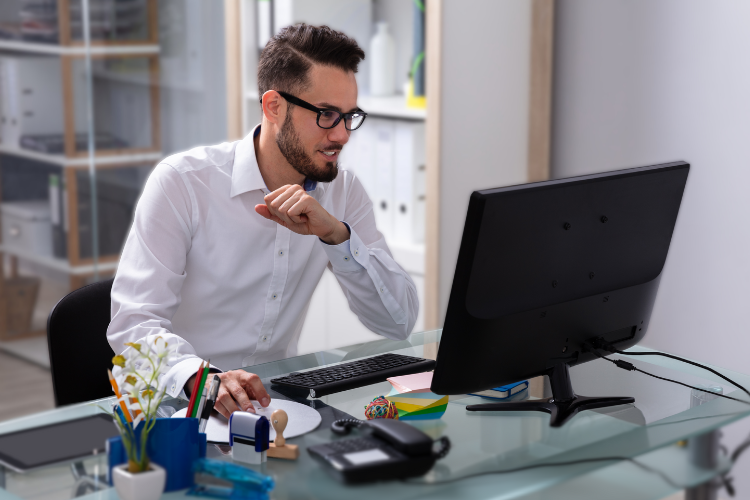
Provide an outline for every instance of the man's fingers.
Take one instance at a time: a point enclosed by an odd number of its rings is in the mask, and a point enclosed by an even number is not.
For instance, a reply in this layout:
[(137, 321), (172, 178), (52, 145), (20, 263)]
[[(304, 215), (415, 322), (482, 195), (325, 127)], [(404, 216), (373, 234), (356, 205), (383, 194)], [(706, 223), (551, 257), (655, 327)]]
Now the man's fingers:
[(308, 212), (310, 207), (309, 198), (305, 198), (298, 201), (288, 209), (287, 214), (292, 221), (296, 223), (302, 223), (308, 220), (307, 212)]
[(250, 398), (245, 389), (235, 378), (229, 378), (224, 388), (229, 392), (239, 408), (246, 411), (253, 408)]
[(277, 196), (274, 200), (269, 203), (266, 203), (272, 215), (274, 215), (278, 217), (286, 223), (290, 224), (292, 223), (291, 219), (287, 216), (286, 211), (290, 205), (287, 203), (290, 199), (294, 199), (302, 188), (299, 186), (293, 186)]
[(221, 403), (225, 410), (226, 414), (220, 410), (218, 411), (228, 418), (232, 412), (242, 410), (238, 406), (236, 402), (229, 391), (227, 391), (225, 387), (222, 387), (219, 392), (217, 399), (217, 403)]
[(264, 387), (260, 379), (256, 374), (247, 373), (241, 379), (243, 387), (249, 392), (252, 391), (253, 398), (260, 402), (261, 406), (265, 408), (270, 404), (271, 399)]
[(293, 185), (285, 185), (264, 196), (264, 202), (267, 204), (273, 201), (274, 200), (292, 186)]
[(255, 211), (262, 216), (267, 219), (268, 219), (272, 220), (272, 216), (271, 213), (266, 205), (262, 204), (259, 204), (255, 206)]
[(230, 418), (231, 412), (228, 411), (220, 401), (217, 401), (214, 406), (214, 410), (218, 412), (223, 416), (228, 419)]
[(299, 190), (302, 189), (300, 185), (286, 185), (265, 196), (263, 201), (270, 207), (277, 208), (286, 200)]
[(281, 204), (279, 206), (278, 211), (287, 215), (290, 208), (299, 202), (301, 198), (305, 197), (305, 193), (301, 191), (297, 191), (294, 193)]

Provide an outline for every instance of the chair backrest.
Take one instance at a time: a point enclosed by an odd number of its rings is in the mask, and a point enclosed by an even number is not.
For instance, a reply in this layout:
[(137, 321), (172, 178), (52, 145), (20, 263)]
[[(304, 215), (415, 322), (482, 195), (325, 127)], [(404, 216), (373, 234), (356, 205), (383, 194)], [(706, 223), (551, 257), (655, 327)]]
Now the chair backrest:
[(57, 406), (67, 405), (107, 397), (113, 394), (106, 371), (111, 365), (114, 354), (106, 338), (106, 332), (110, 322), (111, 300), (110, 295), (114, 278), (85, 286), (70, 293), (60, 300), (49, 314), (47, 325), (47, 336), (55, 402)]

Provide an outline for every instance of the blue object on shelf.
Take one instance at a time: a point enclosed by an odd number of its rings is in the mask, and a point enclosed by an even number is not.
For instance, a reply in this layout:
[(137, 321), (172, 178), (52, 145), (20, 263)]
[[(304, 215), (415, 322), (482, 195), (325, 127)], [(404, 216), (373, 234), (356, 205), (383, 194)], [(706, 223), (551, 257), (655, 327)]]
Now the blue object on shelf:
[(202, 459), (195, 462), (193, 470), (198, 477), (207, 476), (211, 478), (210, 484), (196, 484), (188, 491), (187, 495), (216, 498), (224, 498), (234, 500), (268, 500), (270, 491), (274, 488), (275, 484), (272, 478), (235, 463), (209, 459)]
[[(173, 491), (188, 488), (194, 484), (193, 466), (195, 461), (206, 457), (206, 434), (198, 432), (199, 419), (175, 418), (157, 418), (149, 435), (147, 446), (147, 452), (150, 460), (165, 469), (167, 477), (165, 488), (165, 492)], [(127, 455), (120, 436), (108, 439), (107, 450), (109, 463), (108, 478), (111, 486), (112, 468), (117, 465), (127, 463)], [(137, 440), (143, 427), (143, 422), (136, 429)]]

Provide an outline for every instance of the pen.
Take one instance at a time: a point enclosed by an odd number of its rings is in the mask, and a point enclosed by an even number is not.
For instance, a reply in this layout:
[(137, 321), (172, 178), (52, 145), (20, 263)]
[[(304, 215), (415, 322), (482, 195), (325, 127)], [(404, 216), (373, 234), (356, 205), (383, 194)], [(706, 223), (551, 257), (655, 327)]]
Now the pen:
[[(122, 396), (121, 396), (116, 380), (111, 372), (108, 368), (108, 377), (116, 397), (120, 400)], [(132, 419), (130, 414), (124, 401), (119, 401), (120, 406), (122, 410), (124, 418), (130, 423), (132, 423)]]
[(211, 413), (214, 407), (221, 381), (220, 377), (218, 375), (214, 375), (209, 395), (200, 417), (199, 430), (200, 433), (204, 433)]
[(200, 380), (200, 384), (198, 388), (198, 393), (196, 396), (196, 403), (195, 407), (191, 416), (195, 418), (200, 418), (202, 411), (203, 405), (205, 404), (207, 392), (209, 392), (205, 388), (205, 386), (210, 367), (210, 358), (206, 364), (201, 375)]

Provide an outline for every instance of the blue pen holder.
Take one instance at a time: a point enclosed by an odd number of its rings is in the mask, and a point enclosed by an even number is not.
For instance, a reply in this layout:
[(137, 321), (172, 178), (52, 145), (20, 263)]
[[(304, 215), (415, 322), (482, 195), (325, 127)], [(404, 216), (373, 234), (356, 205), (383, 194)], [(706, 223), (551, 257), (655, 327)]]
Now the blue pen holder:
[[(179, 490), (193, 486), (194, 482), (193, 464), (197, 459), (205, 458), (207, 445), (206, 434), (198, 432), (199, 420), (194, 418), (158, 418), (150, 432), (147, 447), (147, 452), (150, 460), (166, 470), (166, 479), (165, 492)], [(127, 456), (120, 436), (108, 439), (107, 446), (109, 473), (108, 478), (112, 486), (112, 468), (117, 465), (127, 463)], [(136, 430), (136, 436), (139, 436), (144, 424), (139, 424)]]

